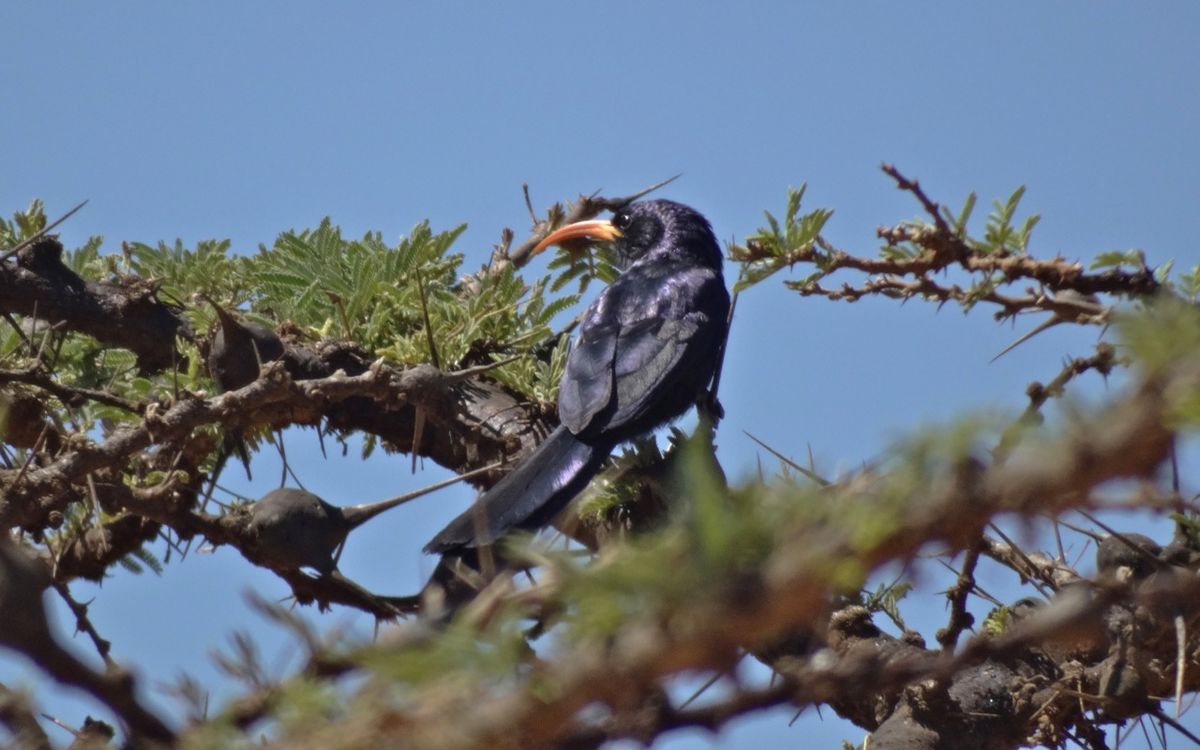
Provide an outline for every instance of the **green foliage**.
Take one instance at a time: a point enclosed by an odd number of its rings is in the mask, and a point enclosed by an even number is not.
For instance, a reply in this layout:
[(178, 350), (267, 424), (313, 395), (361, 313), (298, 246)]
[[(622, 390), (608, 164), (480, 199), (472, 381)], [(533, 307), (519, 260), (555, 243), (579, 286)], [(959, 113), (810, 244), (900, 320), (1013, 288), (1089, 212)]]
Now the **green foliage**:
[(689, 500), (686, 518), (687, 524), (701, 561), (715, 567), (727, 565), (740, 555), (751, 539), (742, 537), (746, 529), (744, 524), (738, 523), (736, 505), (726, 490), (714, 452), (714, 446), (704, 439), (703, 428), (684, 445), (680, 470), (684, 494)]
[(913, 583), (899, 581), (895, 581), (889, 584), (879, 583), (872, 592), (862, 591), (855, 597), (859, 604), (873, 613), (882, 612), (902, 630), (907, 629), (898, 605), (913, 589)]
[(503, 680), (511, 677), (513, 668), (527, 649), (518, 613), (512, 612), (494, 623), (483, 636), (470, 622), (457, 621), (436, 637), (420, 638), (402, 650), (384, 647), (366, 647), (357, 653), (362, 662), (382, 676), (414, 685), (430, 685), (447, 679), (457, 684), (468, 678), (472, 681), (479, 679)]
[(616, 258), (611, 248), (606, 245), (585, 245), (581, 248), (573, 243), (567, 243), (563, 248), (547, 265), (548, 270), (559, 272), (550, 287), (550, 291), (558, 293), (572, 281), (578, 281), (577, 294), (582, 295), (586, 290), (593, 279), (598, 279), (605, 284), (611, 283), (621, 272), (616, 264)]
[[(1167, 372), (1179, 362), (1200, 357), (1200, 306), (1164, 294), (1143, 310), (1126, 313), (1116, 319), (1121, 338), (1140, 366), (1153, 373)], [(1200, 389), (1193, 384), (1189, 387), (1177, 387), (1169, 394), (1172, 398), (1171, 409), (1172, 416), (1179, 421), (1178, 427), (1200, 427)]]
[(549, 357), (525, 356), (492, 370), (491, 375), (498, 380), (518, 390), (526, 393), (531, 401), (544, 404), (551, 404), (557, 401), (558, 386), (565, 371), (567, 358), (571, 345), (570, 338), (565, 334), (558, 337), (550, 350)]
[(666, 453), (660, 450), (656, 439), (652, 436), (638, 440), (622, 449), (621, 454), (612, 460), (610, 468), (593, 480), (587, 492), (579, 503), (578, 517), (602, 524), (614, 508), (635, 502), (641, 493), (642, 477), (641, 472), (663, 464), (667, 459), (682, 443), (685, 438), (677, 428), (671, 427), (670, 446)]
[[(192, 301), (197, 293), (204, 293), (218, 301), (240, 300), (249, 294), (252, 282), (246, 257), (230, 254), (231, 242), (227, 240), (204, 240), (197, 243), (195, 249), (186, 248), (178, 238), (173, 244), (162, 242), (152, 245), (134, 242), (123, 245), (121, 257), (125, 271), (156, 282), (169, 300)], [(204, 307), (206, 314), (204, 321), (210, 320), (211, 313)]]
[(1011, 609), (1005, 606), (998, 606), (989, 611), (984, 620), (983, 625), (983, 629), (988, 635), (995, 636), (999, 636), (1009, 629), (1014, 620), (1014, 615)]
[(1179, 291), (1187, 300), (1194, 302), (1200, 295), (1200, 265), (1196, 265), (1191, 270), (1181, 274), (1178, 279)]
[(93, 236), (83, 245), (77, 249), (64, 251), (63, 263), (74, 272), (84, 278), (100, 278), (108, 269), (108, 264), (99, 252), (103, 242), (102, 238)]
[(449, 247), (465, 229), (465, 224), (450, 231), (434, 234), (427, 223), (418, 224), (396, 247), (389, 247), (378, 233), (368, 233), (359, 241), (344, 240), (340, 229), (325, 218), (317, 229), (282, 233), (271, 249), (263, 249), (254, 259), (254, 280), (260, 296), (257, 301), (262, 308), (321, 334), (354, 339), (373, 350), (395, 345), (395, 341), (422, 329), (418, 283), (424, 284), (433, 311), (453, 299), (454, 275), (461, 262), (461, 256), (449, 254)]
[(336, 687), (327, 681), (311, 678), (303, 678), (288, 682), (280, 701), (281, 709), (277, 716), (280, 722), (280, 730), (295, 735), (300, 735), (326, 727), (330, 721), (345, 713), (339, 710), (339, 698)]
[(950, 225), (955, 234), (960, 237), (966, 237), (968, 224), (977, 202), (977, 197), (976, 193), (972, 191), (968, 195), (964, 202), (963, 207), (956, 215), (943, 206), (942, 211), (943, 217)]
[[(556, 260), (551, 267), (564, 270), (552, 285), (548, 277), (528, 286), (514, 271), (479, 275), (471, 285), (458, 282), (462, 256), (450, 250), (466, 226), (438, 233), (422, 222), (395, 245), (386, 244), (379, 233), (369, 233), (359, 240), (346, 240), (338, 227), (326, 218), (314, 229), (284, 232), (273, 245), (251, 256), (234, 254), (229, 240), (204, 240), (189, 248), (181, 242), (123, 243), (120, 254), (103, 254), (99, 237), (64, 253), (64, 263), (87, 279), (116, 281), (131, 274), (155, 283), (161, 296), (180, 305), (196, 331), (203, 334), (214, 327), (215, 313), (197, 297), (202, 292), (221, 304), (250, 307), (245, 313), (270, 326), (287, 319), (316, 335), (350, 338), (370, 351), (406, 364), (435, 361), (428, 342), (435, 341), (439, 363), (446, 368), (484, 364), (516, 355), (520, 358), (493, 371), (492, 375), (536, 402), (553, 403), (565, 364), (569, 340), (554, 334), (555, 319), (579, 301), (579, 295), (556, 293), (570, 279), (612, 278), (616, 270), (604, 254)], [(179, 340), (187, 370), (148, 378), (137, 373), (132, 352), (103, 346), (90, 337), (74, 334), (51, 334), (46, 349), (57, 377), (65, 384), (108, 391), (134, 402), (167, 398), (178, 388), (213, 390), (198, 349), (191, 341)], [(11, 221), (0, 221), (0, 241), (8, 246), (35, 233), (47, 224), (43, 205), (35, 200), (27, 211), (16, 213)], [(136, 418), (125, 410), (92, 402), (72, 411), (74, 422), (86, 432), (101, 424), (108, 429)], [(28, 366), (30, 351), (7, 325), (0, 341), (0, 361), (15, 368)]]
[(1166, 295), (1147, 306), (1144, 310), (1130, 311), (1117, 317), (1116, 324), (1122, 341), (1140, 364), (1153, 372), (1162, 371), (1183, 358), (1195, 356), (1200, 352), (1200, 307)]
[(0, 248), (9, 248), (41, 231), (48, 224), (43, 203), (40, 199), (34, 198), (26, 210), (14, 212), (11, 221), (0, 219)]
[(782, 224), (771, 212), (764, 212), (767, 224), (748, 237), (744, 246), (733, 244), (729, 246), (729, 257), (743, 266), (734, 288), (735, 293), (747, 289), (781, 270), (803, 260), (812, 260), (820, 269), (827, 256), (818, 251), (819, 234), (833, 214), (833, 210), (820, 208), (800, 215), (801, 205), (807, 184), (801, 184), (799, 189), (788, 189), (788, 199)]
[(1195, 549), (1200, 548), (1200, 517), (1193, 515), (1189, 515), (1182, 513), (1171, 513), (1168, 518), (1176, 522), (1177, 532), (1183, 536), (1190, 548)]
[[(35, 197), (26, 210), (14, 212), (12, 221), (0, 219), (0, 251), (12, 247), (44, 230), (48, 223), (43, 202)], [(93, 236), (81, 247), (73, 251), (67, 250), (64, 254), (63, 262), (69, 268), (81, 276), (94, 278), (105, 269), (98, 252), (102, 242), (101, 238)]]
[[(941, 217), (954, 235), (965, 242), (972, 252), (982, 255), (1000, 256), (1027, 255), (1033, 230), (1040, 221), (1040, 214), (1031, 214), (1017, 224), (1016, 214), (1025, 192), (1025, 186), (1020, 186), (1004, 201), (995, 201), (984, 225), (982, 237), (971, 236), (969, 225), (977, 203), (977, 195), (973, 192), (968, 194), (963, 206), (957, 213), (943, 207), (941, 211)], [(881, 257), (889, 259), (906, 259), (918, 257), (925, 249), (915, 241), (885, 245), (881, 249)], [(937, 229), (923, 218), (902, 222), (910, 237), (917, 238)]]
[(161, 575), (163, 568), (161, 561), (153, 554), (142, 546), (130, 554), (122, 558), (118, 562), (123, 568), (131, 573), (140, 575), (147, 567), (157, 575)]
[[(1019, 186), (1003, 204), (998, 201), (993, 203), (993, 210), (989, 215), (985, 226), (983, 239), (970, 241), (972, 249), (983, 254), (1006, 256), (1027, 254), (1032, 230), (1040, 220), (1040, 214), (1031, 214), (1018, 226), (1014, 222), (1017, 209), (1025, 192), (1025, 186)], [(963, 215), (955, 224), (965, 226), (970, 212), (965, 207)], [(967, 207), (974, 206), (974, 194), (968, 198)]]
[(1139, 270), (1145, 266), (1146, 260), (1144, 253), (1140, 250), (1135, 249), (1126, 251), (1108, 251), (1098, 254), (1089, 266), (1091, 270), (1126, 267), (1135, 270)]

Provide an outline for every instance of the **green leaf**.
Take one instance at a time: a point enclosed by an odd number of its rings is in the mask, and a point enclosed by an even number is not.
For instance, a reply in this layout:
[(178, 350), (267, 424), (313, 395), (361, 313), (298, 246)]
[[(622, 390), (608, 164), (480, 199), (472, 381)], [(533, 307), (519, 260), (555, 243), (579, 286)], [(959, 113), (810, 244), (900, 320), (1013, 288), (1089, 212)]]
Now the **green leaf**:
[(974, 210), (977, 201), (977, 197), (976, 193), (972, 191), (968, 195), (960, 212), (953, 220), (953, 226), (956, 233), (960, 236), (965, 236), (967, 225)]
[(1154, 278), (1161, 284), (1165, 284), (1169, 282), (1170, 274), (1174, 264), (1174, 260), (1169, 260), (1158, 266), (1154, 271)]
[(728, 248), (729, 258), (741, 264), (738, 281), (734, 284), (734, 291), (739, 292), (761, 282), (777, 272), (798, 262), (813, 262), (820, 267), (828, 260), (817, 245), (820, 234), (833, 212), (827, 209), (816, 209), (806, 214), (799, 214), (806, 185), (802, 184), (798, 189), (789, 189), (784, 221), (782, 226), (771, 212), (763, 211), (768, 224), (746, 238), (745, 245), (732, 244)]
[(1193, 300), (1200, 295), (1200, 265), (1196, 265), (1189, 271), (1182, 273), (1179, 277), (1179, 285), (1180, 291), (1188, 300)]
[(1025, 186), (1019, 186), (1004, 203), (994, 202), (993, 209), (988, 218), (982, 241), (975, 240), (970, 243), (977, 252), (998, 255), (1025, 254), (1027, 250), (1030, 236), (1040, 217), (1036, 214), (1027, 217), (1018, 230), (1013, 223), (1017, 208), (1025, 192)]
[(1124, 251), (1108, 251), (1098, 254), (1089, 266), (1089, 270), (1094, 270), (1113, 267), (1130, 267), (1139, 270), (1144, 264), (1144, 255), (1139, 249)]

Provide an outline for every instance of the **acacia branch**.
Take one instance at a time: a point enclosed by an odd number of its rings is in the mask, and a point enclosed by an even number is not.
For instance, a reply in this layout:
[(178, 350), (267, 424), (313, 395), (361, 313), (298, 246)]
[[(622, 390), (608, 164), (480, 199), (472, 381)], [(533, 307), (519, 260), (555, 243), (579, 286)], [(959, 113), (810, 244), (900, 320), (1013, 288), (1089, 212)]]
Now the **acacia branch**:
[[(663, 679), (683, 672), (728, 670), (746, 649), (755, 652), (789, 634), (816, 627), (834, 590), (827, 561), (854, 560), (864, 574), (892, 561), (912, 559), (924, 546), (939, 541), (954, 551), (969, 546), (989, 519), (1004, 512), (1033, 516), (1064, 511), (1086, 501), (1094, 487), (1117, 477), (1148, 477), (1166, 459), (1173, 438), (1163, 421), (1170, 408), (1164, 394), (1200, 388), (1200, 366), (1192, 365), (1161, 376), (1149, 377), (1097, 418), (1068, 432), (1055, 444), (992, 465), (963, 465), (927, 482), (896, 516), (896, 522), (864, 545), (854, 529), (811, 521), (784, 533), (763, 565), (737, 572), (737, 583), (719, 581), (650, 618), (635, 618), (602, 640), (580, 642), (553, 659), (535, 662), (527, 682), (520, 681), (501, 692), (463, 690), (433, 699), (410, 715), (402, 709), (363, 719), (374, 736), (388, 736), (388, 726), (404, 726), (409, 740), (422, 747), (554, 747), (571, 738), (591, 747), (602, 735), (650, 737), (679, 724), (680, 711), (661, 707), (639, 715)], [(1060, 682), (1007, 709), (986, 702), (1033, 682), (1038, 670), (1025, 663), (1028, 650), (1122, 605), (1157, 606), (1154, 602), (1172, 602), (1189, 617), (1197, 613), (1197, 579), (1188, 573), (1155, 587), (1100, 586), (1092, 597), (1067, 595), (1003, 636), (976, 635), (958, 652), (933, 651), (881, 635), (860, 607), (834, 617), (829, 647), (837, 658), (812, 660), (792, 655), (787, 687), (763, 695), (747, 694), (744, 700), (789, 701), (800, 707), (825, 701), (876, 732), (872, 747), (942, 747), (972, 727), (996, 727), (997, 743), (1014, 743), (1035, 731), (1064, 731), (1081, 717), (1075, 700), (1050, 701)], [(874, 503), (871, 482), (851, 479), (827, 491), (833, 505)], [(1087, 673), (1070, 683), (1100, 693), (1105, 649), (1088, 660)], [(336, 725), (301, 742), (301, 746), (334, 746), (347, 729)], [(917, 724), (926, 738), (948, 742), (902, 745), (898, 727)], [(1054, 706), (1054, 719), (1042, 730), (1026, 723), (1047, 700)], [(554, 600), (553, 591), (543, 586), (509, 595), (515, 601)], [(596, 726), (584, 708), (605, 706), (613, 717)], [(716, 724), (735, 714), (740, 698), (711, 713)], [(1174, 652), (1172, 618), (1164, 618), (1157, 627), (1172, 635), (1160, 647)], [(1152, 648), (1156, 637), (1148, 632), (1139, 648)], [(909, 688), (933, 680), (932, 687)]]
[(179, 363), (181, 359), (175, 347), (176, 336), (192, 337), (190, 328), (178, 309), (159, 300), (155, 283), (133, 277), (126, 277), (114, 282), (84, 280), (62, 262), (63, 247), (56, 238), (47, 236), (16, 252), (15, 262), (0, 261), (0, 312), (37, 317), (70, 330), (84, 333), (107, 345), (134, 351), (141, 371), (150, 373), (162, 371)]
[(105, 391), (66, 385), (55, 382), (49, 373), (39, 365), (20, 370), (0, 370), (0, 383), (21, 383), (38, 388), (55, 396), (66, 406), (76, 406), (91, 401), (115, 407), (131, 413), (140, 415), (144, 408), (144, 404), (135, 403)]
[(336, 427), (359, 427), (386, 437), (396, 448), (403, 449), (411, 438), (411, 420), (406, 431), (404, 414), (419, 406), (450, 433), (424, 442), (423, 451), (443, 464), (460, 470), (490, 463), (509, 452), (516, 453), (536, 442), (539, 421), (530, 417), (513, 396), (491, 381), (462, 378), (423, 364), (400, 371), (379, 362), (355, 376), (339, 370), (324, 378), (293, 380), (279, 362), (264, 366), (264, 377), (241, 389), (209, 398), (184, 391), (176, 402), (151, 404), (140, 423), (119, 428), (100, 444), (78, 436), (72, 437), (72, 449), (44, 466), (19, 473), (13, 470), (0, 471), (0, 525), (36, 527), (53, 511), (62, 511), (75, 496), (71, 486), (81, 484), (89, 473), (122, 466), (154, 445), (159, 456), (194, 450), (193, 433), (204, 425), (221, 424), (225, 426), (315, 424), (324, 416)]

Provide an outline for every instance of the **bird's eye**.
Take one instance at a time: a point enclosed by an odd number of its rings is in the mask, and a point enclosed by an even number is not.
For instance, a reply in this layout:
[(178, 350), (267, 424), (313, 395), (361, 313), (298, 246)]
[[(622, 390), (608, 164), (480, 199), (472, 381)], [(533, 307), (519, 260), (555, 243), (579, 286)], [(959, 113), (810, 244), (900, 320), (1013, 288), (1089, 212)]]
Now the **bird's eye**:
[(620, 211), (612, 218), (612, 224), (619, 230), (623, 232), (628, 229), (632, 222), (632, 215), (627, 211)]

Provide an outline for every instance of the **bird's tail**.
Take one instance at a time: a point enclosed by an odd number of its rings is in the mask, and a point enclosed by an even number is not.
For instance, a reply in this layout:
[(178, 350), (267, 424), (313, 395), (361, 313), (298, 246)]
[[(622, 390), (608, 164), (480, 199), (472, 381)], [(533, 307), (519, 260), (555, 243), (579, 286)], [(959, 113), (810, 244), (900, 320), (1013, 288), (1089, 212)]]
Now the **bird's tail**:
[(536, 451), (493, 487), (478, 498), (470, 508), (452, 521), (425, 546), (425, 553), (459, 553), (479, 546), (491, 544), (511, 529), (535, 529), (549, 524), (574, 496), (580, 492), (600, 469), (614, 446), (608, 444), (596, 445), (583, 442), (564, 427), (559, 427), (540, 445)]

